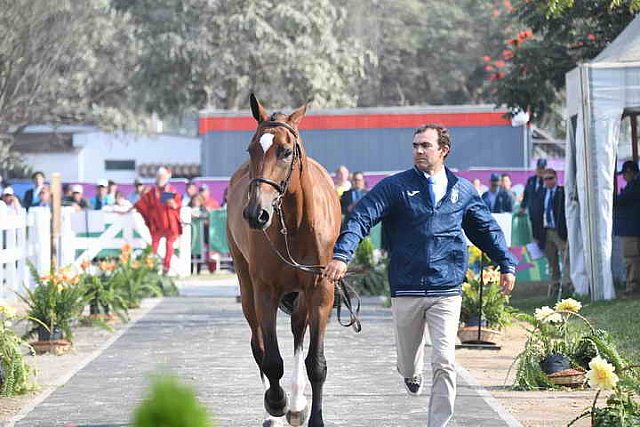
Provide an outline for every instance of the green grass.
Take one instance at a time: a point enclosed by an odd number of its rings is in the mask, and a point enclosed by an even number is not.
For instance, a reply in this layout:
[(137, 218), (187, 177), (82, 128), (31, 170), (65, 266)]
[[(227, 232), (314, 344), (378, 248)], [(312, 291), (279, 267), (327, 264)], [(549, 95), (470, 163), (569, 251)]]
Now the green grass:
[[(638, 318), (640, 311), (640, 299), (630, 299), (626, 300), (618, 299), (619, 300), (605, 301), (592, 303), (587, 300), (582, 300), (583, 308), (580, 313), (586, 317), (595, 328), (607, 330), (611, 335), (619, 352), (632, 364), (640, 364), (640, 322)], [(514, 298), (511, 302), (513, 306), (523, 312), (532, 314), (536, 308), (546, 305), (553, 307), (555, 298), (538, 297)]]

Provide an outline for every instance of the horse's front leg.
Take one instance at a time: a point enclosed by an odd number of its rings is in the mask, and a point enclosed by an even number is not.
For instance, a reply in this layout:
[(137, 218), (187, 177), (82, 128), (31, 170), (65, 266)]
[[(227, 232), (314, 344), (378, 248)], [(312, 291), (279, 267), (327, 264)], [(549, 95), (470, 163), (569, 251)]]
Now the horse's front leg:
[[(268, 388), (265, 393), (264, 402), (265, 408), (269, 414), (275, 417), (281, 417), (286, 414), (288, 407), (287, 396), (280, 384), (280, 380), (283, 375), (283, 361), (281, 357), (278, 345), (276, 330), (276, 320), (279, 297), (272, 290), (266, 290), (262, 292), (256, 292), (254, 300), (256, 308), (257, 319), (262, 335), (264, 347), (264, 353), (261, 364), (262, 371), (269, 381)], [(256, 287), (257, 290), (265, 287)]]
[(291, 328), (294, 338), (294, 354), (293, 369), (291, 377), (291, 392), (289, 412), (287, 414), (287, 420), (291, 426), (303, 426), (308, 415), (307, 400), (304, 394), (307, 382), (307, 376), (305, 372), (303, 343), (308, 321), (308, 315), (305, 297), (299, 294), (296, 300), (296, 304), (291, 319)]
[(305, 361), (308, 377), (310, 381), (312, 389), (312, 406), (308, 426), (311, 427), (319, 427), (324, 426), (322, 410), (322, 399), (323, 387), (327, 373), (327, 369), (326, 360), (324, 354), (324, 335), (334, 300), (333, 285), (323, 279), (320, 283), (316, 286), (307, 298), (307, 304), (309, 312), (310, 344), (308, 354)]

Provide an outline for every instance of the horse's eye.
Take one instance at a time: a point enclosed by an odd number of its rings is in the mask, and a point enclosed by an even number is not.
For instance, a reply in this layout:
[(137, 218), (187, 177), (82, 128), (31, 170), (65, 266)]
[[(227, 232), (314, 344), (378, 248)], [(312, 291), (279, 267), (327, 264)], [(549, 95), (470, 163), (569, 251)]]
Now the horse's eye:
[(281, 151), (281, 157), (283, 158), (287, 158), (291, 156), (293, 152), (291, 149), (286, 148)]

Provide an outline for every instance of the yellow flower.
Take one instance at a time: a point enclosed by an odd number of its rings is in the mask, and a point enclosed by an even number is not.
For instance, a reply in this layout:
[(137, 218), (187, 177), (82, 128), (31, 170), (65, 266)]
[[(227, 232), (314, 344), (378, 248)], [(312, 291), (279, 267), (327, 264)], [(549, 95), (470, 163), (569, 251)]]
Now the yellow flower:
[(58, 282), (57, 287), (58, 292), (60, 292), (64, 290), (64, 285), (63, 283), (59, 283)]
[(468, 269), (465, 275), (466, 281), (469, 282), (476, 280), (476, 277), (472, 269)]
[(465, 282), (462, 285), (462, 291), (463, 293), (467, 293), (467, 292), (471, 291), (472, 287), (469, 283)]
[(132, 263), (132, 268), (135, 269), (139, 269), (141, 267), (141, 263), (137, 260)]
[(618, 377), (614, 372), (615, 368), (605, 360), (598, 356), (593, 358), (589, 364), (590, 370), (586, 372), (586, 377), (591, 388), (599, 388), (605, 390), (609, 390), (614, 389), (619, 379)]
[(555, 308), (556, 311), (570, 311), (576, 313), (582, 308), (582, 304), (574, 299), (570, 298), (566, 298), (556, 303)]
[(482, 255), (482, 251), (478, 248), (474, 246), (470, 246), (468, 249), (469, 255), (469, 263), (473, 264), (478, 260), (479, 260)]
[(11, 318), (16, 316), (16, 310), (4, 300), (0, 299), (0, 314), (1, 314), (6, 318)]
[(148, 269), (152, 269), (154, 266), (154, 261), (153, 257), (149, 256), (145, 259), (145, 265)]
[(492, 268), (488, 268), (484, 270), (483, 274), (484, 284), (497, 283), (501, 282), (500, 281), (500, 272), (496, 270), (490, 269)]
[(562, 321), (562, 317), (561, 314), (557, 313), (553, 309), (548, 306), (544, 306), (536, 309), (534, 315), (537, 320), (542, 323), (547, 323), (549, 322), (554, 323), (558, 323)]
[(119, 260), (123, 263), (127, 263), (129, 259), (129, 253), (124, 252), (119, 256)]

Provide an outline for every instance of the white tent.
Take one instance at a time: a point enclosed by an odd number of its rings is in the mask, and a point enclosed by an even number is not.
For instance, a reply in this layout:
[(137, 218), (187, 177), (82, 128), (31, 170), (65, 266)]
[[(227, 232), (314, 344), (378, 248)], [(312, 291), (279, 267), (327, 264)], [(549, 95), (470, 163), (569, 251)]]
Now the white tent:
[(625, 30), (603, 51), (591, 62), (580, 65), (566, 75), (567, 93), (567, 142), (565, 174), (566, 202), (569, 247), (571, 263), (571, 278), (578, 294), (591, 294), (592, 300), (611, 299), (615, 297), (611, 265), (612, 239), (612, 211), (617, 150), (621, 134), (621, 122), (624, 115), (632, 116), (632, 128), (640, 109), (640, 16), (637, 16)]

